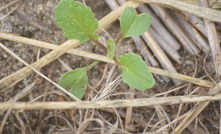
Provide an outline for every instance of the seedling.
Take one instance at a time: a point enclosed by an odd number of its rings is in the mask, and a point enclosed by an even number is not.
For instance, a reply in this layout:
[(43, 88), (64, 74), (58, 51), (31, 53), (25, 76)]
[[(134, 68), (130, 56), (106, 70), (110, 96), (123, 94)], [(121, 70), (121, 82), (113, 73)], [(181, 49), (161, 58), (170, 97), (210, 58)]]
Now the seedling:
[[(124, 83), (128, 84), (131, 88), (135, 88), (139, 90), (143, 91), (147, 89), (152, 88), (155, 83), (155, 81), (146, 64), (139, 55), (133, 53), (129, 53), (122, 56), (121, 55), (119, 59), (115, 57), (115, 46), (121, 38), (136, 36), (143, 34), (149, 28), (151, 23), (151, 19), (149, 15), (145, 13), (143, 13), (137, 16), (136, 10), (131, 7), (127, 7), (123, 10), (120, 21), (120, 25), (122, 30), (122, 34), (115, 43), (113, 39), (109, 39), (108, 42), (107, 48), (97, 40), (99, 36), (95, 32), (98, 28), (98, 22), (95, 18), (90, 8), (86, 7), (83, 3), (78, 2), (74, 0), (61, 0), (56, 7), (55, 12), (56, 22), (60, 28), (64, 31), (64, 36), (70, 39), (78, 39), (82, 43), (89, 41), (90, 39), (98, 45), (106, 52), (108, 57), (114, 60), (119, 67), (123, 69), (123, 73), (122, 78)], [(97, 64), (98, 60), (86, 67), (80, 68), (70, 71), (63, 75), (59, 84), (66, 89), (70, 89), (70, 92), (80, 99), (82, 99), (85, 93), (88, 84), (88, 80), (87, 71)]]

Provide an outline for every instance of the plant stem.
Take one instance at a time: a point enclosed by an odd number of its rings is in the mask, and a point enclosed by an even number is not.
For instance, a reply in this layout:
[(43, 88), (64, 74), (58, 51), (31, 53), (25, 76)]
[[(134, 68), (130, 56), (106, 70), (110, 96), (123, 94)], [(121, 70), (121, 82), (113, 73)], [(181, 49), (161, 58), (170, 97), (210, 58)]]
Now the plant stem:
[(99, 61), (95, 61), (89, 65), (85, 67), (88, 71), (89, 70), (95, 66), (95, 65), (99, 63)]
[(116, 65), (120, 65), (120, 63), (118, 59), (114, 56), (113, 59), (115, 62), (116, 63), (118, 64)]
[[(93, 39), (88, 33), (88, 35), (92, 41), (93, 41), (98, 45), (107, 53), (107, 48), (101, 43), (97, 40)], [(98, 61), (96, 62), (97, 61), (94, 62), (88, 66), (87, 65), (87, 70), (89, 70), (90, 69), (98, 63), (100, 63)], [(113, 59), (118, 65), (120, 64), (118, 59), (114, 56)], [(116, 43), (120, 42), (119, 41), (122, 37), (123, 36), (121, 36), (117, 38)]]
[(118, 44), (120, 39), (122, 39), (122, 35), (118, 37), (115, 42), (117, 46), (117, 44)]
[(92, 41), (93, 41), (99, 46), (107, 53), (107, 48), (101, 43), (97, 40), (94, 39), (90, 36), (89, 36)]

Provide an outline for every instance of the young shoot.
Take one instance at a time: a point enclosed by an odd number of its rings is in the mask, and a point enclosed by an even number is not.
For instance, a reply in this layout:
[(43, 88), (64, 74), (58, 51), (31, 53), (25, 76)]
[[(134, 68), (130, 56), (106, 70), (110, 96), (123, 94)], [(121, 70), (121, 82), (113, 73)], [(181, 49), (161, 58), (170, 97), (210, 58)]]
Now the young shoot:
[[(60, 28), (64, 31), (64, 36), (70, 39), (76, 39), (83, 43), (92, 40), (106, 52), (108, 57), (114, 60), (119, 67), (123, 69), (122, 79), (124, 83), (128, 84), (131, 88), (135, 88), (142, 91), (154, 87), (155, 81), (146, 64), (139, 55), (133, 53), (129, 53), (122, 56), (118, 59), (115, 55), (115, 43), (113, 39), (109, 39), (108, 42), (107, 48), (96, 39), (100, 36), (94, 33), (98, 28), (98, 21), (95, 19), (91, 9), (84, 5), (84, 4), (74, 0), (61, 0), (55, 8), (55, 12), (56, 22)], [(131, 7), (127, 7), (123, 10), (120, 21), (120, 25), (122, 30), (122, 35), (117, 39), (117, 43), (122, 38), (137, 36), (141, 35), (149, 28), (151, 23), (151, 19), (149, 15), (145, 13), (138, 15), (137, 14), (135, 9)], [(64, 74), (59, 84), (66, 89), (69, 89), (71, 93), (80, 99), (82, 99), (85, 93), (88, 84), (88, 80), (87, 71), (97, 64), (98, 62), (97, 60), (88, 66), (70, 71)]]

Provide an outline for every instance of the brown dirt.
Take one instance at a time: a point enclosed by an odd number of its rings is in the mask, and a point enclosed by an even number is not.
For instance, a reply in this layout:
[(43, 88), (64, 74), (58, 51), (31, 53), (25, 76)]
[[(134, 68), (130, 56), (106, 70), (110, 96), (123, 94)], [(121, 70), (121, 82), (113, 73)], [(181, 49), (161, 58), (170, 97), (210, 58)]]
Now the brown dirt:
[[(71, 127), (74, 129), (78, 128), (84, 118), (94, 117), (100, 119), (104, 124), (105, 130), (109, 130), (111, 125), (108, 123), (115, 124), (118, 117), (112, 109), (108, 110), (103, 109), (103, 110), (50, 110), (29, 110), (25, 111), (21, 110), (13, 110), (10, 114), (5, 123), (3, 131), (4, 134), (18, 133), (22, 133), (22, 125), (26, 129), (25, 133), (71, 133)], [(54, 10), (59, 0), (23, 0), (21, 3), (20, 8), (4, 19), (0, 21), (0, 32), (11, 33), (38, 40), (60, 44), (67, 40), (55, 23)], [(33, 87), (33, 91), (18, 101), (32, 101), (38, 97), (41, 96), (37, 101), (57, 101), (70, 100), (67, 96), (63, 95), (60, 90), (51, 85), (39, 76), (32, 74), (32, 75), (10, 88), (0, 94), (0, 101), (5, 102), (17, 94), (17, 93), (37, 79), (37, 84)], [(155, 115), (150, 123), (150, 126), (146, 126), (148, 122), (156, 112), (156, 107), (141, 107), (139, 108), (133, 108), (132, 117), (132, 121), (128, 129), (123, 129), (119, 124), (116, 133), (141, 133), (146, 127), (147, 133), (159, 120), (157, 115)], [(182, 56), (183, 65), (174, 64), (178, 72), (184, 74), (192, 76), (196, 68), (197, 71), (196, 76), (198, 78), (206, 75), (203, 69), (203, 59), (205, 55), (203, 54), (195, 59), (182, 48), (179, 52)], [(219, 117), (219, 102), (212, 102), (200, 115), (198, 119), (205, 125), (209, 132), (215, 134), (219, 132)], [(30, 64), (36, 61), (39, 48), (25, 44), (2, 40), (1, 42), (20, 57)], [(1, 48), (0, 49), (0, 79), (2, 79), (25, 66)], [(56, 60), (39, 71), (49, 76), (52, 80), (58, 83), (61, 77), (67, 70)], [(101, 62), (98, 66), (95, 67), (88, 73), (89, 77), (89, 83), (88, 92), (84, 100), (89, 99), (91, 91), (101, 78), (106, 64)], [(111, 11), (110, 9), (103, 0), (86, 0), (87, 6), (91, 7), (92, 10), (98, 20), (100, 19)], [(169, 90), (176, 87), (172, 82), (166, 84), (157, 82), (154, 88), (145, 92), (135, 91), (131, 92), (135, 94), (135, 98), (149, 97), (153, 94)], [(67, 54), (63, 54), (60, 58), (73, 69), (78, 67), (85, 66), (92, 62), (93, 60)], [(119, 99), (128, 98), (129, 88), (126, 84), (121, 83), (114, 91), (112, 94), (119, 93), (119, 95), (113, 95), (109, 97), (112, 99)], [(126, 52), (137, 51), (136, 48), (131, 39), (124, 39), (120, 44), (119, 55), (126, 53)], [(102, 50), (96, 46), (91, 42), (87, 42), (79, 47), (79, 49), (96, 53), (105, 54)], [(179, 105), (175, 105), (171, 106), (162, 106), (169, 117), (172, 120), (178, 111)], [(119, 23), (116, 21), (108, 31), (115, 38), (120, 32), (119, 27)], [(98, 133), (100, 126), (98, 123), (94, 122), (89, 124), (85, 131)], [(214, 70), (210, 56), (207, 60), (206, 69), (212, 78), (215, 78)], [(23, 12), (27, 18), (31, 19), (44, 28), (40, 29), (21, 18), (17, 11)], [(117, 110), (121, 117), (122, 124), (124, 125), (126, 109), (124, 108), (119, 108)], [(169, 95), (184, 95), (186, 91), (184, 87), (183, 89)], [(0, 7), (2, 7), (13, 0), (0, 0)], [(40, 58), (51, 50), (45, 49), (40, 49)], [(184, 113), (194, 105), (186, 104), (181, 113)], [(6, 110), (3, 114), (0, 110), (0, 124), (6, 114)], [(12, 8), (8, 8), (0, 13), (0, 17), (7, 13)], [(107, 35), (101, 33), (103, 41), (107, 41)], [(106, 76), (105, 79), (97, 89), (102, 88), (105, 84)], [(190, 93), (196, 86), (191, 85), (189, 89)], [(201, 93), (209, 90), (206, 88), (201, 88)], [(109, 65), (108, 72), (113, 67)], [(49, 70), (53, 70), (51, 75)], [(46, 95), (45, 97), (40, 95)], [(202, 127), (201, 123), (199, 126)]]

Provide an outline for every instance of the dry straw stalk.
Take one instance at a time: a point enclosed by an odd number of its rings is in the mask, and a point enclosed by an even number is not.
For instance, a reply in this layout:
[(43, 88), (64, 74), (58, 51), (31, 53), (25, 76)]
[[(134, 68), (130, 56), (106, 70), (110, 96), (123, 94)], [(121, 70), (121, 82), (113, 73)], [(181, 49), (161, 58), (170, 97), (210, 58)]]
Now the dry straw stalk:
[[(59, 57), (60, 56), (68, 51), (69, 49), (74, 48), (80, 45), (81, 45), (78, 40), (69, 40), (62, 44), (46, 55), (32, 64), (31, 65), (33, 68), (38, 69), (42, 68), (43, 67)], [(23, 68), (9, 76), (0, 80), (0, 90), (3, 91), (14, 85), (30, 75), (33, 71), (29, 68), (27, 67), (25, 67)], [(130, 6), (135, 8), (140, 5), (139, 4), (139, 3), (131, 1), (130, 1), (126, 3), (103, 18), (99, 21), (99, 27), (97, 32), (100, 32), (102, 28), (106, 28), (108, 25), (114, 21), (119, 18), (121, 13), (125, 7)]]
[[(215, 84), (210, 81), (204, 80), (196, 78), (181, 74), (164, 70), (157, 68), (152, 67), (148, 67), (151, 72), (155, 74), (161, 75), (187, 82), (202, 86), (209, 87), (213, 87), (214, 85)], [(28, 44), (39, 47), (51, 49), (55, 49), (59, 47), (58, 45), (41, 41), (36, 40), (23, 37), (10, 34), (1, 33), (0, 31), (0, 38), (3, 39), (14, 41), (22, 43)], [(66, 52), (68, 53), (84, 57), (109, 63), (114, 64), (115, 64), (115, 62), (105, 56), (93, 53), (86, 52), (81, 50), (74, 49), (70, 49)], [(10, 80), (10, 78), (7, 77), (1, 80), (0, 81), (0, 89), (4, 89), (3, 86), (11, 86), (9, 85), (1, 85), (1, 83), (8, 82), (7, 80), (11, 81), (11, 79), (14, 79), (13, 76)], [(21, 70), (20, 70), (16, 72), (16, 74), (22, 72)], [(14, 76), (14, 74), (11, 75)]]
[(213, 95), (201, 96), (195, 95), (197, 96), (181, 96), (161, 97), (157, 97), (138, 99), (116, 100), (112, 100), (92, 101), (83, 101), (79, 102), (75, 101), (69, 102), (18, 102), (14, 103), (10, 102), (4, 102), (0, 103), (0, 110), (6, 110), (11, 107), (13, 109), (35, 110), (38, 109), (78, 109), (97, 108), (106, 108), (133, 107), (153, 106), (158, 105), (171, 105), (185, 103), (205, 102), (206, 101), (217, 101), (221, 100), (221, 94), (217, 94), (219, 95)]
[(177, 0), (132, 0), (135, 1), (143, 3), (155, 4), (160, 5), (164, 5), (170, 7), (175, 8), (182, 11), (199, 17), (212, 21), (217, 22), (221, 22), (221, 12), (213, 9), (202, 7), (198, 5), (191, 4), (186, 2), (184, 2)]

